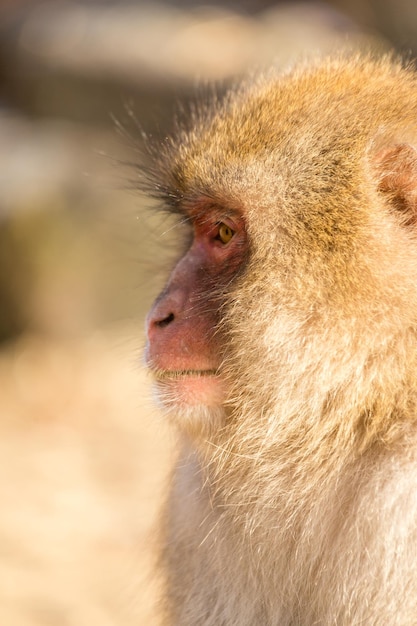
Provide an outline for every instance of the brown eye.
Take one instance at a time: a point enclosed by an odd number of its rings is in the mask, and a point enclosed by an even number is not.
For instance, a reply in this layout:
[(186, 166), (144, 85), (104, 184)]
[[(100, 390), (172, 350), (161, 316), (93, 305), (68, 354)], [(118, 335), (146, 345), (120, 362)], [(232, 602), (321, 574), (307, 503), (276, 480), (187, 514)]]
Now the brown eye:
[(220, 240), (223, 244), (227, 244), (232, 238), (234, 234), (234, 231), (228, 226), (224, 223), (220, 223), (219, 226), (218, 234), (216, 238)]

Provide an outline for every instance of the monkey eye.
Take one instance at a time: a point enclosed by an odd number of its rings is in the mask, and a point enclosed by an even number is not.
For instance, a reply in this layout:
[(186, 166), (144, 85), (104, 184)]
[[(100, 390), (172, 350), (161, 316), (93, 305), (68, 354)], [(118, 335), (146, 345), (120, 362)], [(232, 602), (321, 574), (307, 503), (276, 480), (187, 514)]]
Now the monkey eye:
[(218, 232), (215, 238), (215, 239), (219, 240), (222, 244), (227, 244), (231, 240), (235, 233), (234, 232), (228, 225), (222, 222), (218, 224)]

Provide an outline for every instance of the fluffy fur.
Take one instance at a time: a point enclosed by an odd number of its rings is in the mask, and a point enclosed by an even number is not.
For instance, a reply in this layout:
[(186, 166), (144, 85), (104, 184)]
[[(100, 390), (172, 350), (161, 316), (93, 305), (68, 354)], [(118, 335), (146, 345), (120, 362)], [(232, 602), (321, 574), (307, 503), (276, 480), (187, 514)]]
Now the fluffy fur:
[(180, 210), (195, 198), (243, 212), (249, 239), (248, 259), (225, 295), (220, 330), (224, 337), (222, 373), (231, 389), (220, 427), (218, 414), (212, 431), (182, 435), (183, 444), (164, 518), (162, 559), (166, 580), (166, 624), (178, 626), (414, 626), (417, 622), (417, 474), (416, 375), (417, 353), (417, 179), (414, 152), (417, 142), (417, 81), (413, 71), (392, 60), (336, 59), (298, 68), (282, 76), (267, 75), (230, 93), (221, 103), (194, 115), (192, 130), (180, 132), (157, 163), (161, 176), (157, 185)]

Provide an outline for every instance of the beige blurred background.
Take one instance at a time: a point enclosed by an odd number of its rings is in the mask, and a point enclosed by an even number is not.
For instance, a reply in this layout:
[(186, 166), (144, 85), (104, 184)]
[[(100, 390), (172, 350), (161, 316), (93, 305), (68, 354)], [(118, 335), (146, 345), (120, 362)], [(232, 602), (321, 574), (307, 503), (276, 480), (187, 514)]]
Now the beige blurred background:
[(286, 64), (297, 58), (344, 47), (391, 48), (413, 53), (417, 45), (417, 5), (411, 0), (309, 2), (233, 1), (214, 4), (188, 1), (158, 2), (0, 0), (0, 624), (6, 626), (152, 626), (158, 623), (156, 583), (151, 575), (156, 519), (173, 456), (173, 436), (152, 406), (150, 389), (142, 364), (144, 314), (166, 277), (170, 257), (175, 254), (175, 228), (137, 191), (138, 167), (142, 162), (141, 132), (151, 133), (156, 141), (168, 132), (178, 103), (192, 99), (196, 84), (216, 80), (224, 86), (234, 77), (258, 67)]

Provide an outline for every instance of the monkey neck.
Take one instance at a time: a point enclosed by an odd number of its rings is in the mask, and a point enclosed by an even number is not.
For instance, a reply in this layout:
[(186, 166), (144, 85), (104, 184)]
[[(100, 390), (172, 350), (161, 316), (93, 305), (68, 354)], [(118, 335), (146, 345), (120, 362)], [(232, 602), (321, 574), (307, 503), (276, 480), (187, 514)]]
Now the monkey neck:
[[(282, 359), (278, 367), (275, 362), (275, 382), (273, 395), (270, 388), (272, 382), (265, 373), (265, 365), (259, 368), (253, 362), (250, 371), (242, 368), (240, 380), (246, 395), (236, 393), (236, 399), (226, 427), (218, 432), (204, 448), (215, 471), (217, 484), (234, 484), (238, 491), (244, 490), (245, 480), (252, 495), (257, 492), (262, 499), (266, 490), (271, 498), (271, 472), (275, 477), (275, 497), (299, 490), (316, 493), (318, 485), (323, 487), (338, 478), (349, 466), (356, 467), (361, 458), (371, 455), (377, 457), (399, 444), (413, 427), (416, 420), (417, 393), (415, 375), (417, 368), (417, 352), (415, 332), (411, 329), (391, 337), (378, 345), (368, 331), (368, 338), (360, 331), (356, 334), (347, 328), (344, 334), (336, 329), (326, 336), (313, 332), (303, 338), (303, 349)], [(257, 490), (252, 486), (257, 482)]]
[[(200, 505), (197, 513), (202, 546), (208, 546), (209, 561), (213, 554), (219, 554), (220, 568), (229, 567), (222, 552), (223, 546), (239, 555), (239, 567), (248, 573), (247, 593), (257, 589), (271, 589), (275, 595), (280, 594), (283, 606), (297, 606), (303, 597), (307, 606), (315, 600), (315, 588), (304, 584), (308, 570), (315, 581), (315, 572), (323, 571), (323, 556), (348, 528), (355, 527), (355, 514), (364, 506), (361, 497), (371, 489), (384, 495), (381, 485), (396, 465), (395, 452), (414, 430), (416, 395), (414, 378), (417, 362), (416, 338), (412, 329), (379, 344), (364, 333), (334, 327), (334, 332), (309, 334), (300, 328), (300, 350), (285, 355), (283, 342), (278, 367), (276, 353), (269, 356), (274, 366), (274, 394), (265, 364), (265, 351), (258, 354), (263, 367), (252, 357), (239, 360), (243, 365), (234, 372), (238, 381), (225, 426), (200, 443), (194, 440), (187, 452), (189, 462), (181, 461), (177, 471), (186, 475), (192, 496), (187, 512)], [(404, 462), (404, 448), (398, 463)], [(237, 574), (231, 566), (231, 579)]]

